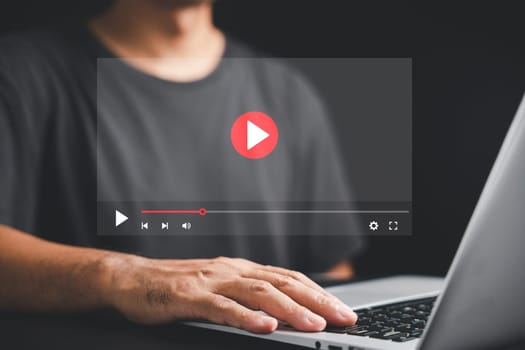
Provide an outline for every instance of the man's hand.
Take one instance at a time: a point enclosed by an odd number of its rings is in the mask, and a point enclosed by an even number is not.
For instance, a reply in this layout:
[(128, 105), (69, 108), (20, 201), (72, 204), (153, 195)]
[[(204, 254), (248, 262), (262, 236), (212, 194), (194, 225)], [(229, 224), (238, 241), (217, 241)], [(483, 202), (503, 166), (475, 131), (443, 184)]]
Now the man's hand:
[[(271, 266), (264, 266), (242, 259), (220, 258), (205, 260), (155, 260), (120, 254), (106, 257), (110, 273), (108, 280), (110, 284), (107, 290), (108, 302), (131, 320), (143, 323), (159, 323), (174, 320), (200, 319), (241, 328), (254, 332), (263, 333), (270, 332), (276, 329), (279, 320), (286, 322), (297, 329), (305, 331), (321, 331), (328, 323), (336, 325), (353, 325), (357, 319), (356, 314), (347, 306), (302, 274), (297, 272)], [(263, 310), (265, 314), (253, 310)]]

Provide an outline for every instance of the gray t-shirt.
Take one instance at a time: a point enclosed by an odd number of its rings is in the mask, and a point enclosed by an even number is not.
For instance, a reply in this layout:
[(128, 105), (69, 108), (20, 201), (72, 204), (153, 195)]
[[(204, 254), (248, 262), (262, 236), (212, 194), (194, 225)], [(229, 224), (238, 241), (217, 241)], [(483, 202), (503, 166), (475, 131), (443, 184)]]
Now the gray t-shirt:
[[(258, 60), (254, 52), (228, 38), (224, 60), (212, 74), (197, 82), (177, 83), (156, 78), (141, 72), (114, 57), (85, 28), (69, 28), (63, 31), (18, 34), (0, 40), (0, 223), (10, 225), (47, 239), (71, 244), (127, 251), (153, 257), (188, 258), (198, 257), (235, 256), (311, 272), (325, 270), (345, 258), (354, 256), (362, 247), (362, 241), (354, 235), (341, 234), (336, 230), (345, 230), (345, 223), (336, 218), (327, 224), (314, 221), (316, 216), (303, 223), (304, 235), (287, 235), (290, 223), (282, 216), (258, 216), (256, 234), (242, 234), (254, 229), (254, 223), (232, 216), (217, 225), (218, 235), (145, 235), (105, 236), (97, 235), (97, 201), (133, 201), (139, 208), (141, 202), (164, 201), (231, 203), (273, 203), (290, 202), (348, 201), (348, 189), (329, 121), (316, 94), (301, 76), (285, 65), (269, 60)], [(236, 116), (251, 110), (259, 110), (271, 115), (279, 126), (280, 139), (276, 150), (264, 160), (246, 160), (233, 151), (227, 135)]]

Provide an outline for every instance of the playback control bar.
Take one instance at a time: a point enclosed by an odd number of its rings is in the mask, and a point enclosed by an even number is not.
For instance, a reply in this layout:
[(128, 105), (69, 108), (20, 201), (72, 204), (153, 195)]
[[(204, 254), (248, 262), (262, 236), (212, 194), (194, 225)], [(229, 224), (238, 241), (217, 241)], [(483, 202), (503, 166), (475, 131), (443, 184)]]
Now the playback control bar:
[[(98, 235), (229, 235), (233, 234), (254, 235), (261, 235), (277, 233), (288, 235), (317, 235), (321, 234), (332, 235), (410, 235), (412, 231), (411, 209), (405, 204), (392, 206), (388, 209), (381, 208), (377, 203), (366, 208), (352, 204), (337, 207), (334, 202), (329, 205), (317, 205), (313, 208), (298, 204), (288, 205), (279, 204), (274, 206), (268, 204), (252, 203), (243, 206), (230, 203), (221, 207), (215, 203), (206, 207), (181, 203), (155, 203), (117, 202), (98, 202)], [(232, 226), (241, 232), (232, 232)]]

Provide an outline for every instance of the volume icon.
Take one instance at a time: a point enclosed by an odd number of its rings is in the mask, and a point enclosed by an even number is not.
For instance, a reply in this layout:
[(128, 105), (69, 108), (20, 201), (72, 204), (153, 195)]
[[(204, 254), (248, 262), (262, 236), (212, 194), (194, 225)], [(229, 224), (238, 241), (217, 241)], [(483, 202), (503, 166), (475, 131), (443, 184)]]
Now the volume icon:
[(190, 230), (192, 226), (190, 222), (186, 222), (182, 224), (181, 227), (185, 230)]

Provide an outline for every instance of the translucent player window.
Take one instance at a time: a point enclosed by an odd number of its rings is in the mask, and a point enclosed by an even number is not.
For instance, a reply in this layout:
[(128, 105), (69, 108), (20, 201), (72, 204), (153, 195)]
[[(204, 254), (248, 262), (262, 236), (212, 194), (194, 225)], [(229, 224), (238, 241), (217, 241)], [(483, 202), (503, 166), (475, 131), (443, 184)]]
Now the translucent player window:
[[(411, 233), (412, 189), (412, 64), (411, 58), (322, 58), (277, 59), (269, 58), (224, 58), (211, 74), (197, 81), (177, 82), (160, 79), (137, 70), (132, 62), (115, 59), (99, 59), (97, 71), (97, 176), (98, 235), (318, 235), (360, 235), (365, 234), (406, 235)], [(173, 65), (188, 64), (174, 59)]]

